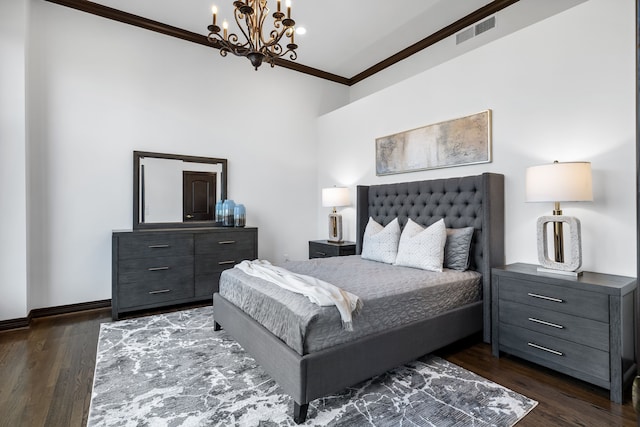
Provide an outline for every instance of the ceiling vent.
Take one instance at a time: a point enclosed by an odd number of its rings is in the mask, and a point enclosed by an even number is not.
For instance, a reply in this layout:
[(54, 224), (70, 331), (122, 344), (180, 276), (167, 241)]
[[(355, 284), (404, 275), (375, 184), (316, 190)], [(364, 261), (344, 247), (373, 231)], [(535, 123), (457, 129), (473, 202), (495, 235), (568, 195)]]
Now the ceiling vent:
[(456, 34), (456, 44), (460, 44), (466, 41), (495, 27), (495, 15), (489, 18)]

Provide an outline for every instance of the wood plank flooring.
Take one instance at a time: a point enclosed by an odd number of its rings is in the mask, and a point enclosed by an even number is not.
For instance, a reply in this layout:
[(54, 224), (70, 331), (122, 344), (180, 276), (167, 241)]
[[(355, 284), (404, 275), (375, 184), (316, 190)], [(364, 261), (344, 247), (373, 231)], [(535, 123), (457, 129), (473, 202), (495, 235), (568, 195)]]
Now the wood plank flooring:
[[(108, 308), (33, 320), (30, 329), (0, 332), (0, 427), (52, 427), (85, 426), (87, 418), (92, 386), (99, 326), (103, 322), (111, 321)], [(630, 393), (626, 393), (624, 405), (617, 405), (608, 400), (608, 391), (537, 366), (513, 357), (504, 356), (499, 359), (492, 357), (490, 346), (473, 339), (441, 350), (437, 355), (538, 401), (539, 405), (517, 425), (518, 427), (549, 426), (636, 426), (636, 416), (630, 403)]]

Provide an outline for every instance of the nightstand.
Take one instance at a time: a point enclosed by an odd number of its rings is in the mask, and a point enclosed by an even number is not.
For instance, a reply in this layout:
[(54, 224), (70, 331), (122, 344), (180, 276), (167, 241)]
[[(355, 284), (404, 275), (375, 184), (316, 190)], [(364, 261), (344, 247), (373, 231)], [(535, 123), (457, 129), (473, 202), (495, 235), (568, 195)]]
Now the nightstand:
[(315, 241), (309, 241), (309, 259), (316, 258), (322, 258), (340, 256), (355, 255), (356, 247), (355, 242), (346, 241), (339, 243), (330, 242), (326, 240), (317, 240)]
[(505, 352), (610, 390), (610, 399), (616, 403), (622, 403), (623, 389), (633, 380), (636, 370), (636, 363), (634, 359), (634, 313), (636, 285), (636, 278), (587, 272), (576, 278), (537, 272), (537, 265), (519, 263), (492, 269), (492, 348), (494, 356), (499, 357), (500, 351)]

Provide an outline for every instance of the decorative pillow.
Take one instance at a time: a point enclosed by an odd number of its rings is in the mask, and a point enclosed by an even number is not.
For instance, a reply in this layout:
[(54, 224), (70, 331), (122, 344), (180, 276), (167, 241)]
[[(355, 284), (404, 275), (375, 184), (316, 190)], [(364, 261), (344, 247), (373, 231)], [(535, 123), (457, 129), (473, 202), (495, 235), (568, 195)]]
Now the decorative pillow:
[(400, 240), (397, 257), (395, 264), (397, 265), (418, 268), (432, 271), (441, 272), (443, 267), (444, 253), (444, 247), (446, 239), (446, 227), (443, 219), (436, 222), (425, 229), (420, 225), (409, 219), (403, 230)]
[(464, 227), (466, 228), (452, 229), (446, 228), (446, 239), (444, 255), (444, 267), (447, 268), (460, 271), (464, 271), (468, 269), (470, 260), (470, 250), (474, 229), (473, 227)]
[(392, 264), (396, 259), (400, 237), (400, 227), (397, 218), (391, 221), (385, 228), (370, 217), (363, 236), (363, 245), (361, 257), (365, 259)]

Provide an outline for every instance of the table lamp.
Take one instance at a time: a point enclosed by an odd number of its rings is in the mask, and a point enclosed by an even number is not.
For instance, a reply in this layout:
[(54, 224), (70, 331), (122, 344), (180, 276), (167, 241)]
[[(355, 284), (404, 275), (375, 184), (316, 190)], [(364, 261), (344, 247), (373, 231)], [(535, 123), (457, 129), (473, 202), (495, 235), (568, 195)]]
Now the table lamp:
[(328, 241), (330, 242), (339, 243), (343, 241), (342, 236), (342, 216), (336, 211), (336, 207), (348, 206), (350, 202), (349, 199), (349, 190), (345, 187), (333, 187), (322, 189), (322, 203), (323, 207), (333, 207), (332, 211), (329, 215), (329, 236)]
[[(541, 216), (537, 222), (537, 233), (538, 259), (540, 264), (539, 271), (576, 276), (580, 274), (578, 270), (582, 264), (581, 236), (580, 223), (576, 217), (561, 215), (560, 202), (593, 201), (591, 163), (587, 162), (555, 162), (550, 164), (529, 167), (526, 171), (526, 202), (554, 202), (553, 216)], [(554, 260), (548, 256), (548, 242), (546, 228), (548, 224), (553, 224)], [(563, 224), (569, 225), (570, 253), (565, 258)]]

